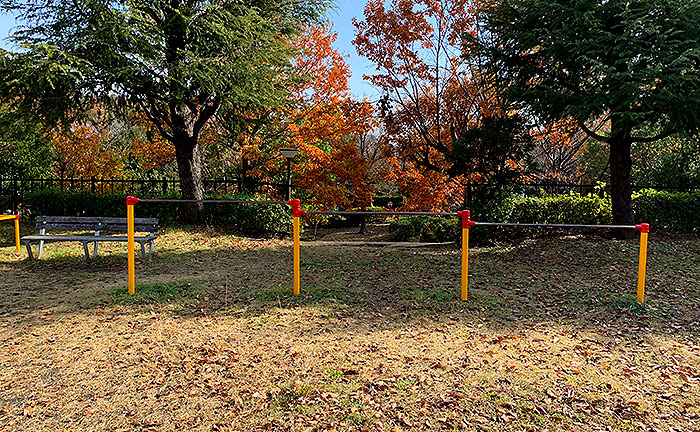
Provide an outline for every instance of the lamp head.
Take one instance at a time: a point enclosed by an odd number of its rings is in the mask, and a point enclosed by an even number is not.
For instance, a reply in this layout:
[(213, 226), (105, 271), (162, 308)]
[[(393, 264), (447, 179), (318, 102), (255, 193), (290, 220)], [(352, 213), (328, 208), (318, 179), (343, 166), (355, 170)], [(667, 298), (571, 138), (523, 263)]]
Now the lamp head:
[(298, 152), (298, 149), (294, 148), (281, 148), (279, 151), (286, 159), (290, 160), (294, 158)]

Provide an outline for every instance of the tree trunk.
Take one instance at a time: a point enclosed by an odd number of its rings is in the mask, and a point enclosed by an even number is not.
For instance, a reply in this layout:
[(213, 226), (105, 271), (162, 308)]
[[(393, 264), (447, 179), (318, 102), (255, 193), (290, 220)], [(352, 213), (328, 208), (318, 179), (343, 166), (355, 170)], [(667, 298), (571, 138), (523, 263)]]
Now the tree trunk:
[[(611, 135), (609, 140), (610, 152), (611, 197), (613, 224), (620, 225), (634, 225), (634, 216), (631, 199), (631, 169), (632, 165), (631, 154), (631, 147), (632, 141), (630, 132), (624, 126), (620, 126), (615, 115), (611, 120)], [(628, 237), (631, 232), (625, 231), (625, 234), (619, 233), (619, 237)]]
[[(198, 143), (196, 137), (188, 136), (179, 136), (176, 133), (175, 138), (176, 158), (178, 167), (179, 181), (183, 199), (190, 200), (203, 200), (203, 188), (201, 176), (201, 162)], [(183, 215), (186, 222), (198, 224), (204, 221), (204, 207), (202, 203), (186, 203), (184, 207), (184, 211)]]
[(254, 186), (252, 179), (247, 175), (251, 167), (250, 162), (246, 157), (242, 157), (242, 184), (243, 188), (246, 192), (255, 193)]
[(362, 215), (361, 217), (361, 221), (359, 233), (357, 234), (366, 235), (368, 234), (367, 223), (366, 224), (367, 217), (366, 215)]

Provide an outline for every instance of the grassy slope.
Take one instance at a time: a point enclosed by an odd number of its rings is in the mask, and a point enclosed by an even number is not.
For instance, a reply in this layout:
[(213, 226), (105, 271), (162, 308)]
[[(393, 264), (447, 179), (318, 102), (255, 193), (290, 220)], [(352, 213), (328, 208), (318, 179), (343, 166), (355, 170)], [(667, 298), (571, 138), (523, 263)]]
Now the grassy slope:
[[(302, 245), (302, 297), (290, 297), (290, 244), (278, 241), (248, 241), (210, 232), (170, 230), (158, 239), (155, 257), (137, 266), (138, 292), (135, 298), (124, 297), (125, 273), (124, 245), (105, 245), (97, 262), (85, 263), (80, 244), (48, 244), (44, 260), (29, 263), (16, 255), (7, 239), (0, 246), (0, 431), (35, 430), (395, 430), (697, 430), (700, 426), (700, 309), (700, 241), (651, 237), (646, 307), (634, 303), (638, 242), (577, 238), (541, 239), (510, 247), (474, 249), (471, 256), (470, 302), (459, 302), (459, 251), (451, 249), (415, 249)], [(10, 228), (1, 227), (0, 238), (10, 239)]]

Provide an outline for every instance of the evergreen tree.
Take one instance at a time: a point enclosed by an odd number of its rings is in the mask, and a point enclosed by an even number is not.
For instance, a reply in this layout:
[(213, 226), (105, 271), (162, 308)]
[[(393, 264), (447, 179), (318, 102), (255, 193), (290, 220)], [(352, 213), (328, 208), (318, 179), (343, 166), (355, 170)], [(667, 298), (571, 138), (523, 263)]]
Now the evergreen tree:
[[(633, 224), (634, 218), (631, 202), (630, 176), (632, 163), (630, 152), (633, 143), (651, 142), (685, 130), (695, 130), (700, 123), (700, 0), (501, 0), (484, 9), (483, 24), (486, 36), (479, 39), (467, 36), (467, 47), (482, 54), (487, 69), (496, 75), (512, 100), (521, 103), (532, 114), (551, 121), (572, 116), (589, 136), (609, 144), (613, 221), (617, 224)], [(652, 135), (645, 133), (650, 130), (659, 131)], [(594, 123), (603, 126), (599, 128), (591, 127)]]
[[(203, 195), (199, 141), (204, 128), (222, 108), (229, 108), (226, 112), (237, 112), (277, 104), (286, 95), (284, 81), (290, 79), (292, 50), (289, 42), (306, 24), (320, 19), (329, 0), (114, 0), (77, 0), (69, 2), (54, 0), (3, 0), (3, 8), (15, 12), (22, 24), (10, 38), (24, 49), (14, 53), (4, 52), (0, 66), (0, 93), (21, 108), (39, 112), (48, 121), (56, 120), (98, 100), (116, 105), (136, 107), (145, 113), (164, 138), (175, 146), (181, 189), (185, 199), (201, 199)], [(185, 206), (186, 219), (196, 221), (201, 219), (202, 206)]]

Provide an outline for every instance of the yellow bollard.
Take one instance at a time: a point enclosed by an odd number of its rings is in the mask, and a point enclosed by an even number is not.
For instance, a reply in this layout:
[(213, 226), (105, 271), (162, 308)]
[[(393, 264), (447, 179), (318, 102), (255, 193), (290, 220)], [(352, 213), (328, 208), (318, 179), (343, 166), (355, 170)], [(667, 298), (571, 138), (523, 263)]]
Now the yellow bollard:
[(14, 223), (15, 225), (15, 232), (16, 250), (18, 254), (21, 252), (20, 243), (20, 234), (19, 219), (19, 215), (17, 215), (16, 214)]
[(637, 296), (637, 301), (640, 303), (644, 303), (645, 299), (645, 283), (646, 275), (647, 253), (647, 245), (649, 229), (649, 225), (645, 223), (636, 226), (636, 229), (640, 231), (640, 249), (638, 275)]
[(128, 243), (127, 241), (128, 249), (127, 253), (128, 259), (128, 294), (132, 296), (135, 292), (135, 243), (134, 236), (135, 238), (134, 227), (134, 205), (138, 202), (138, 198), (132, 197), (127, 197), (126, 201), (127, 203), (127, 229)]
[(462, 269), (461, 278), (461, 300), (466, 301), (468, 300), (468, 266), (469, 244), (469, 229), (475, 225), (476, 223), (470, 220), (470, 211), (466, 210), (457, 212), (458, 217), (462, 220)]
[(462, 228), (462, 264), (461, 287), (461, 299), (465, 302), (468, 298), (468, 264), (469, 232), (469, 228)]
[(294, 268), (293, 293), (294, 296), (300, 296), (300, 217), (293, 217), (294, 222), (293, 233), (294, 238), (293, 265)]
[(293, 223), (293, 296), (300, 296), (300, 218), (306, 214), (306, 212), (300, 208), (300, 199), (288, 200), (288, 203), (292, 207)]

